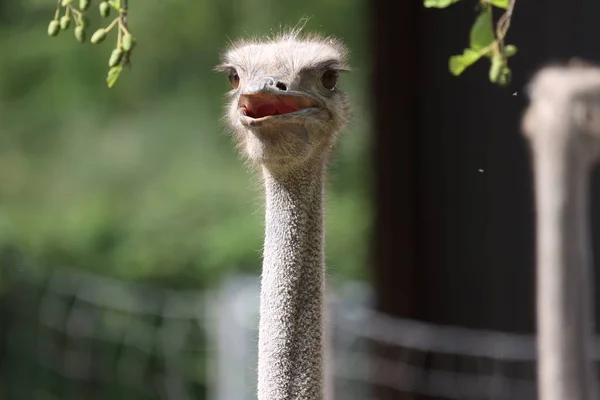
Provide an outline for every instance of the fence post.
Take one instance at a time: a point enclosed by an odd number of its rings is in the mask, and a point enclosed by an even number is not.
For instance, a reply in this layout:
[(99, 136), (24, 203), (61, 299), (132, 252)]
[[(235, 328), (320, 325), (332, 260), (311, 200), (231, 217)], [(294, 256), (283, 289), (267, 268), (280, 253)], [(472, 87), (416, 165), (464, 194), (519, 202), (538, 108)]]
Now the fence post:
[(211, 332), (212, 342), (215, 346), (214, 355), (214, 362), (216, 369), (212, 383), (213, 387), (211, 400), (250, 400), (256, 398), (256, 374), (258, 329), (258, 316), (260, 289), (260, 282), (257, 276), (231, 275), (222, 281), (217, 290), (211, 306), (214, 325)]
[(600, 157), (600, 68), (580, 65), (546, 67), (535, 76), (530, 87), (530, 104), (523, 118), (522, 129), (530, 144), (533, 158), (536, 199), (536, 227), (538, 371), (539, 400), (597, 400), (596, 376), (592, 359), (594, 331), (592, 261), (589, 220), (589, 180), (592, 166)]

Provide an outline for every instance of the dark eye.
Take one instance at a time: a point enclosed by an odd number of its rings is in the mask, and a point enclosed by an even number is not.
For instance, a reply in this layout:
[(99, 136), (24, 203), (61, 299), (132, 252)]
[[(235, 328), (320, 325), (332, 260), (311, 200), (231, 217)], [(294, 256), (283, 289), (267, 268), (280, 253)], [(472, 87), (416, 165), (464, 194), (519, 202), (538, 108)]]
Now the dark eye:
[(338, 72), (334, 70), (327, 70), (322, 76), (321, 80), (324, 87), (329, 90), (333, 90), (336, 86), (338, 79)]
[(229, 80), (233, 88), (236, 89), (238, 88), (240, 82), (240, 78), (236, 70), (231, 70), (229, 74)]

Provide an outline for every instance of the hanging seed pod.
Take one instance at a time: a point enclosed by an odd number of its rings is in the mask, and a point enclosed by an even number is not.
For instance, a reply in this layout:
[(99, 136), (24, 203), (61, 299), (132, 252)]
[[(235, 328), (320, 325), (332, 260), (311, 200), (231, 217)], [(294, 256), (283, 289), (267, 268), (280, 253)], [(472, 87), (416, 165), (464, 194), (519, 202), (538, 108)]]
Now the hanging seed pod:
[(91, 43), (96, 44), (98, 44), (104, 41), (107, 35), (107, 33), (105, 29), (104, 28), (100, 28), (95, 32), (94, 33), (91, 38)]
[(49, 23), (48, 30), (48, 35), (52, 37), (54, 37), (58, 35), (60, 28), (59, 21), (55, 20), (53, 20)]
[(84, 28), (88, 26), (89, 26), (89, 18), (86, 16), (82, 14), (81, 14), (78, 19), (80, 25), (84, 27)]
[(502, 68), (504, 65), (504, 58), (499, 54), (494, 54), (491, 60), (491, 65), (489, 71), (489, 79), (492, 83), (496, 83), (498, 81)]
[(90, 7), (90, 0), (80, 0), (79, 2), (79, 6), (80, 10), (85, 11)]
[(104, 1), (99, 4), (99, 11), (101, 16), (105, 18), (109, 17), (110, 13), (111, 6), (105, 1)]
[(85, 42), (86, 38), (86, 32), (84, 27), (80, 25), (81, 26), (77, 26), (74, 31), (74, 34), (77, 40), (78, 41), (82, 43)]
[(497, 84), (501, 86), (505, 86), (509, 84), (511, 82), (512, 74), (511, 70), (507, 67), (506, 66), (501, 69), (501, 70), (497, 80)]
[(124, 53), (121, 49), (117, 48), (112, 51), (109, 61), (109, 67), (113, 67), (117, 66), (120, 62)]
[(70, 18), (68, 15), (64, 15), (60, 20), (60, 27), (62, 30), (66, 30), (69, 28), (71, 19)]
[(509, 44), (504, 47), (504, 55), (506, 58), (514, 56), (517, 52), (517, 50), (516, 46), (512, 45)]
[(122, 39), (122, 47), (125, 52), (127, 52), (131, 50), (135, 45), (135, 41), (131, 34), (125, 34)]

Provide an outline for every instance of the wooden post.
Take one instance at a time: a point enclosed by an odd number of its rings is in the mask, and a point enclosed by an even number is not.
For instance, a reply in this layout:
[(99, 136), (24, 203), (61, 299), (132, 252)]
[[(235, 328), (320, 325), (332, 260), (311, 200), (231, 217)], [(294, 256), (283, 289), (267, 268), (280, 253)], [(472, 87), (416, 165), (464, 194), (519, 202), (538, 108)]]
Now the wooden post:
[(530, 93), (531, 103), (524, 116), (522, 128), (531, 145), (533, 160), (536, 197), (536, 221), (538, 365), (538, 387), (540, 400), (597, 400), (596, 376), (592, 359), (594, 330), (592, 261), (588, 205), (591, 167), (600, 157), (600, 68), (579, 65), (565, 67), (548, 67), (539, 72), (532, 81)]
[[(419, 105), (417, 101), (419, 90), (420, 65), (417, 61), (420, 43), (414, 38), (419, 36), (420, 17), (424, 9), (420, 1), (376, 0), (369, 3), (372, 19), (371, 30), (371, 46), (373, 53), (373, 71), (372, 78), (373, 98), (375, 102), (374, 121), (373, 165), (375, 170), (373, 177), (373, 192), (376, 202), (374, 235), (371, 248), (374, 266), (373, 281), (376, 292), (375, 306), (378, 311), (392, 316), (408, 318), (415, 317), (417, 260), (416, 255), (418, 247), (416, 240), (417, 226), (417, 176), (415, 168), (416, 153), (415, 140), (418, 134)], [(413, 400), (412, 391), (400, 392), (392, 388), (377, 385), (373, 389), (372, 398), (379, 400)], [(382, 343), (374, 343), (373, 351), (374, 357), (391, 358), (399, 352), (397, 347)], [(375, 375), (383, 372), (379, 369), (373, 369)], [(397, 379), (407, 379), (404, 375)], [(406, 58), (414, 61), (405, 62)], [(393, 76), (399, 79), (388, 79)]]

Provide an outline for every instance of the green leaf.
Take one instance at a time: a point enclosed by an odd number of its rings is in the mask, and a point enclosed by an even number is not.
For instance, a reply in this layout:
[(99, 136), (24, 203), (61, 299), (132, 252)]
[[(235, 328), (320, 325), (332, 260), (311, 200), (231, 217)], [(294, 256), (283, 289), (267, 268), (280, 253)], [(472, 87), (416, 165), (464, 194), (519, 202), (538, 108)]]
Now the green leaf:
[(509, 4), (509, 0), (488, 0), (489, 3), (496, 7), (504, 9), (507, 9)]
[(450, 57), (449, 62), (449, 69), (452, 74), (456, 76), (460, 75), (465, 69), (474, 63), (480, 58), (481, 58), (482, 54), (472, 49), (465, 49), (462, 55), (457, 55)]
[(506, 45), (504, 48), (504, 56), (507, 58), (513, 56), (517, 53), (517, 47), (513, 45)]
[(62, 0), (62, 3), (61, 4), (63, 7), (71, 3), (74, 0)]
[(451, 5), (452, 4), (456, 3), (461, 0), (424, 0), (424, 6), (427, 8), (445, 8)]
[(111, 6), (117, 10), (119, 10), (121, 8), (121, 4), (120, 0), (109, 0), (108, 2)]
[(114, 67), (113, 67), (109, 70), (108, 75), (106, 80), (109, 88), (112, 88), (118, 79), (120, 74), (123, 69), (123, 65), (118, 65)]
[(471, 28), (470, 35), (470, 47), (475, 50), (480, 50), (489, 46), (495, 41), (495, 37), (493, 29), (492, 16), (491, 8), (486, 10), (482, 11), (476, 19)]

